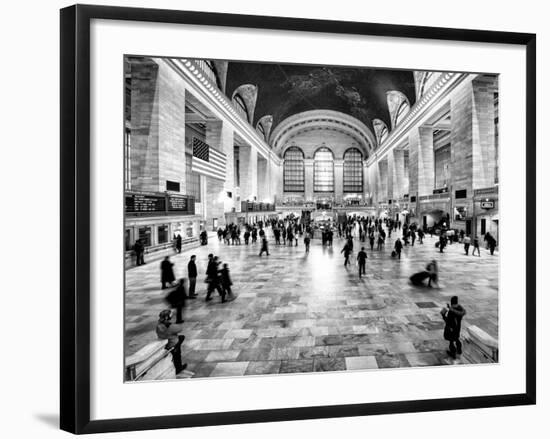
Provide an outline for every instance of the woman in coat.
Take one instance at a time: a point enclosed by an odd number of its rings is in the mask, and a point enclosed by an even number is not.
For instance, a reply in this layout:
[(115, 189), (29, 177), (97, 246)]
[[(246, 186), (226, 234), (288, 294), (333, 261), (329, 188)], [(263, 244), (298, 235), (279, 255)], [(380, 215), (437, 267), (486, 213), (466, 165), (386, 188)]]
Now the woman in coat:
[(161, 263), (161, 279), (162, 289), (166, 289), (166, 283), (169, 283), (171, 287), (175, 279), (173, 268), (173, 264), (170, 260), (167, 255)]

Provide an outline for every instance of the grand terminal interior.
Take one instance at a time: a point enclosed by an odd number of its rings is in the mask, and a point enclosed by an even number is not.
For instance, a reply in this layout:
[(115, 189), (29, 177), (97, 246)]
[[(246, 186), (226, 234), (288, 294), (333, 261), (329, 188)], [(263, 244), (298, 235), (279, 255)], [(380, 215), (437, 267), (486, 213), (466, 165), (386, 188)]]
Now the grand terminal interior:
[[(490, 338), (498, 337), (498, 250), (491, 259), (483, 245), (480, 259), (464, 256), (462, 245), (450, 245), (440, 255), (434, 245), (437, 238), (426, 235), (424, 246), (406, 247), (398, 266), (389, 255), (400, 230), (385, 244), (385, 252), (368, 253), (367, 275), (358, 280), (355, 268), (344, 269), (340, 253), (343, 240), (327, 251), (315, 234), (307, 261), (302, 247), (270, 246), (270, 259), (258, 257), (258, 251), (219, 243), (214, 232), (230, 223), (242, 225), (287, 218), (333, 226), (352, 216), (392, 220), (427, 230), (452, 229), (482, 241), (487, 232), (498, 240), (498, 74), (390, 70), (352, 67), (293, 65), (176, 58), (130, 57), (125, 58), (125, 174), (126, 316), (127, 354), (133, 354), (155, 338), (154, 327), (162, 303), (158, 263), (135, 267), (134, 242), (139, 239), (145, 247), (145, 262), (171, 256), (178, 278), (186, 276), (189, 254), (196, 254), (201, 287), (207, 253), (213, 253), (229, 263), (239, 299), (223, 306), (196, 300), (188, 307), (183, 355), (195, 377), (447, 364), (440, 311), (453, 294), (459, 295), (468, 312), (464, 327), (474, 326)], [(406, 283), (408, 276), (437, 256), (443, 289), (416, 291)], [(182, 236), (183, 253), (174, 255), (174, 237)], [(205, 230), (209, 235), (208, 246), (199, 246), (199, 235)], [(272, 351), (283, 348), (291, 351), (278, 356)], [(248, 310), (251, 321), (242, 315)]]

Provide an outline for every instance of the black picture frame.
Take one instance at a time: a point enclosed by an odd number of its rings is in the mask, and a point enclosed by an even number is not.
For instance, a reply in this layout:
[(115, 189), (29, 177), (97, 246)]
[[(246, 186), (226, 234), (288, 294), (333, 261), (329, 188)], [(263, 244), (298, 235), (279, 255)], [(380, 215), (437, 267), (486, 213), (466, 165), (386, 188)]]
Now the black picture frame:
[[(535, 404), (536, 398), (536, 168), (536, 40), (535, 34), (320, 20), (151, 9), (79, 5), (61, 9), (60, 32), (60, 62), (61, 108), (60, 112), (61, 218), (60, 227), (61, 243), (61, 298), (61, 350), (60, 425), (62, 429), (76, 434), (216, 425), (372, 415)], [(525, 393), (472, 397), (276, 409), (233, 412), (190, 414), (122, 419), (90, 420), (90, 256), (89, 252), (90, 222), (90, 22), (94, 19), (170, 23), (363, 35), (509, 44), (525, 46), (526, 50), (526, 212), (526, 231), (530, 232), (526, 241), (526, 359)]]

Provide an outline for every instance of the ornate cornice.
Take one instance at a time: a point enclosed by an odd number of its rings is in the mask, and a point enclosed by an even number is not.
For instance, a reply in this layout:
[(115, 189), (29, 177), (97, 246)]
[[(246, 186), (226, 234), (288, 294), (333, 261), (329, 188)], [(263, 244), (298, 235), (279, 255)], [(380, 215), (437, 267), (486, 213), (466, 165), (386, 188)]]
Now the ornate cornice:
[(165, 63), (180, 75), (186, 82), (190, 89), (195, 95), (200, 96), (204, 99), (231, 124), (235, 132), (244, 140), (256, 148), (259, 154), (264, 158), (273, 160), (278, 165), (282, 163), (281, 159), (272, 153), (269, 146), (249, 123), (243, 119), (234, 107), (232, 102), (220, 91), (216, 84), (209, 80), (200, 67), (199, 67), (191, 60), (183, 58), (159, 58), (154, 60), (158, 63)]

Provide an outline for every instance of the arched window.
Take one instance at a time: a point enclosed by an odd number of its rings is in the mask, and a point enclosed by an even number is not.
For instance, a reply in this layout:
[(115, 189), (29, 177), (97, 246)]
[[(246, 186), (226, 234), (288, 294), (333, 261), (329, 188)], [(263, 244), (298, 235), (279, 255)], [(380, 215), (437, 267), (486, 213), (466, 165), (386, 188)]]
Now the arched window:
[(304, 155), (301, 149), (295, 146), (292, 146), (285, 151), (284, 158), (283, 176), (284, 186), (284, 192), (304, 192), (305, 189)]
[(234, 102), (236, 105), (236, 109), (239, 114), (246, 120), (248, 121), (248, 113), (246, 105), (243, 99), (240, 95), (235, 95), (234, 98)]
[(314, 192), (334, 192), (334, 160), (333, 155), (330, 149), (326, 147), (321, 147), (316, 152), (314, 158)]
[(363, 173), (362, 154), (357, 148), (350, 148), (344, 153), (343, 174), (343, 192), (360, 193), (363, 191)]

